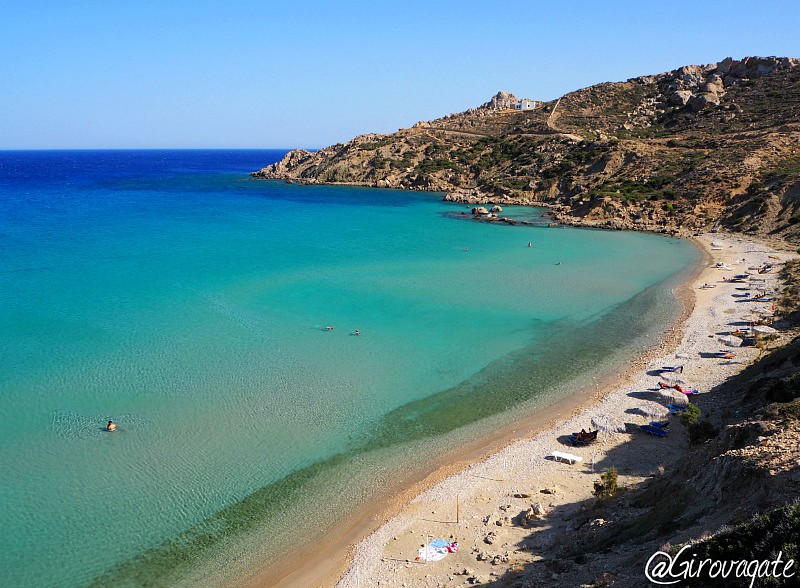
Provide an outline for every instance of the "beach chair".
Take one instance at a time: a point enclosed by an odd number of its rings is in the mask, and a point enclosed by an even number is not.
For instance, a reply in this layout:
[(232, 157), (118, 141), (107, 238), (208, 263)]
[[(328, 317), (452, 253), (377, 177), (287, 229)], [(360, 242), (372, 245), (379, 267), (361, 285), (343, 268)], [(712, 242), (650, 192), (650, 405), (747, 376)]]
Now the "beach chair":
[(579, 463), (583, 461), (582, 457), (567, 453), (558, 451), (553, 451), (550, 455), (557, 461), (562, 461), (567, 462), (571, 465), (575, 463)]
[(598, 431), (593, 431), (589, 432), (583, 432), (573, 433), (568, 439), (573, 446), (584, 446), (590, 444), (596, 440), (598, 435)]
[(660, 422), (656, 421), (652, 421), (649, 423), (651, 427), (652, 426), (657, 428), (663, 430), (667, 429), (669, 427), (670, 423), (669, 421), (664, 421)]
[(662, 429), (651, 425), (640, 425), (640, 429), (645, 432), (651, 435), (658, 437), (665, 437), (668, 435), (668, 431)]
[(676, 414), (687, 410), (686, 406), (677, 405), (673, 404), (667, 404), (666, 407), (671, 414)]

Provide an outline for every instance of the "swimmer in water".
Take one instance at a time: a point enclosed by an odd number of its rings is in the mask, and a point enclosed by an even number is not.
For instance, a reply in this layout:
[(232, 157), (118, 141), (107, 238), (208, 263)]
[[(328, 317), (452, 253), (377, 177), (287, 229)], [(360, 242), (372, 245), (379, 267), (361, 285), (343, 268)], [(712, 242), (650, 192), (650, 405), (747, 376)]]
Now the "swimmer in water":
[(327, 326), (326, 329), (327, 330), (329, 331), (334, 330), (334, 327), (332, 326)]
[(108, 432), (112, 432), (116, 430), (117, 429), (117, 425), (111, 420), (109, 420), (106, 429)]
[(354, 333), (354, 334), (358, 336), (359, 334), (360, 336), (360, 332), (357, 328)]
[(532, 247), (532, 242), (529, 242), (528, 245), (528, 247)]

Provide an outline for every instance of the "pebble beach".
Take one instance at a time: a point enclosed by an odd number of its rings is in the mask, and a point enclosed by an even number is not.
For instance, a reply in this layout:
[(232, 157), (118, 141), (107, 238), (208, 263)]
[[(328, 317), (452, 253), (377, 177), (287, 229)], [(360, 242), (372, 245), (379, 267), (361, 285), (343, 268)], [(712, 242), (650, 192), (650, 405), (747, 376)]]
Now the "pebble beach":
[[(546, 428), (521, 434), (520, 439), (432, 485), (407, 502), (397, 513), (352, 549), (350, 568), (330, 585), (340, 588), (363, 586), (460, 586), (487, 582), (534, 561), (531, 547), (545, 545), (569, 527), (569, 511), (592, 496), (593, 483), (610, 467), (618, 468), (620, 485), (632, 487), (668, 468), (688, 449), (688, 437), (677, 418), (671, 416), (671, 434), (663, 438), (647, 435), (638, 427), (651, 421), (670, 419), (667, 396), (659, 391), (659, 382), (665, 379), (663, 367), (683, 366), (679, 378), (703, 395), (756, 360), (763, 351), (755, 346), (732, 349), (735, 357), (716, 357), (724, 347), (718, 339), (747, 323), (747, 319), (770, 315), (772, 303), (745, 300), (742, 284), (723, 281), (735, 274), (748, 273), (748, 268), (772, 263), (776, 266), (796, 255), (775, 250), (764, 244), (735, 237), (707, 234), (694, 238), (707, 254), (703, 269), (676, 293), (684, 302), (684, 318), (668, 332), (659, 348), (630, 364), (628, 368), (592, 394), (594, 402)], [(597, 442), (584, 447), (574, 447), (566, 440), (573, 432), (592, 429), (599, 416), (620, 424), (625, 432), (601, 433)], [(435, 538), (458, 543), (460, 549), (438, 561), (417, 560), (418, 550)], [(757, 277), (769, 292), (778, 286), (776, 269)], [(551, 458), (554, 450), (579, 456), (583, 461), (572, 464)], [(526, 512), (529, 524), (520, 524)]]

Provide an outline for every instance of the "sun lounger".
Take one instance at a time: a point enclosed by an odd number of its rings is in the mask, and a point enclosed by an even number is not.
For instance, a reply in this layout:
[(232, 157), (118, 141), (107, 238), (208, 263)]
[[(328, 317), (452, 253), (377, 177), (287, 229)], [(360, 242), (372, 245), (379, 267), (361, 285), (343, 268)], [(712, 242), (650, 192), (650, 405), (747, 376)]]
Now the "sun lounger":
[(670, 423), (669, 421), (657, 422), (659, 421), (652, 421), (649, 423), (651, 427), (652, 426), (657, 428), (663, 430), (667, 429), (669, 427)]
[(583, 458), (582, 457), (567, 453), (558, 451), (554, 451), (550, 454), (556, 461), (564, 461), (570, 463), (571, 465), (577, 462), (582, 462)]
[(664, 437), (668, 435), (667, 431), (660, 428), (649, 425), (640, 425), (641, 430), (645, 432), (654, 436), (660, 437)]
[(568, 438), (570, 442), (573, 446), (584, 446), (590, 444), (596, 440), (598, 435), (598, 431), (592, 431), (590, 432), (584, 432), (574, 433)]
[(670, 413), (674, 414), (680, 412), (687, 410), (686, 406), (677, 405), (673, 404), (667, 404), (666, 406)]

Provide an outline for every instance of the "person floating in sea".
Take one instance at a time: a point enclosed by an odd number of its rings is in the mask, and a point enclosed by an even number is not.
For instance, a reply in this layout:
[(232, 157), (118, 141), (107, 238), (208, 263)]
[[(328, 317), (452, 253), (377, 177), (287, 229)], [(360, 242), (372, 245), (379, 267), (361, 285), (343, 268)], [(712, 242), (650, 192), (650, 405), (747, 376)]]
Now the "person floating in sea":
[(356, 336), (360, 335), (360, 333), (359, 329), (356, 329), (354, 333)]
[(329, 331), (334, 330), (334, 327), (332, 326), (327, 326), (326, 329), (327, 330)]
[(115, 431), (117, 429), (117, 425), (111, 420), (109, 420), (106, 429), (106, 431), (111, 432)]
[(529, 242), (528, 245), (528, 247), (532, 247), (532, 242)]

